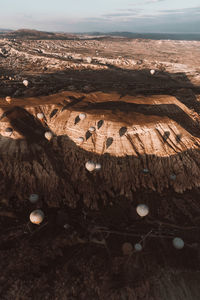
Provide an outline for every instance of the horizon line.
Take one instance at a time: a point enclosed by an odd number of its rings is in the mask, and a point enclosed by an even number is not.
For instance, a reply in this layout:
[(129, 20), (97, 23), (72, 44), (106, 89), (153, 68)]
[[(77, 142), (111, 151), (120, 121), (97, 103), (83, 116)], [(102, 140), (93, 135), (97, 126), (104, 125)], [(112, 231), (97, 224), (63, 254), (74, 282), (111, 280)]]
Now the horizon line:
[(0, 30), (8, 31), (12, 31), (29, 30), (41, 32), (48, 33), (46, 32), (57, 33), (62, 33), (75, 34), (79, 34), (96, 33), (108, 34), (111, 33), (124, 33), (141, 34), (181, 34), (200, 34), (200, 30), (199, 32), (152, 32), (154, 31), (147, 32), (143, 32), (125, 31), (120, 30), (112, 31), (100, 31), (94, 30), (81, 32), (79, 31), (65, 31), (43, 30), (31, 28), (19, 28), (15, 29), (7, 28), (1, 28), (0, 26)]

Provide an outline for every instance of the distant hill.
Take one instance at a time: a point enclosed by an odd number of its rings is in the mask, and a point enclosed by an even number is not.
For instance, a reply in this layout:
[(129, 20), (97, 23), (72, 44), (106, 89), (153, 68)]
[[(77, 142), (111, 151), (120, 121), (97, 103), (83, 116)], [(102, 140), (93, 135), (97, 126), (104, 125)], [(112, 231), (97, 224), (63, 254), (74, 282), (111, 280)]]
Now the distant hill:
[(0, 32), (0, 37), (3, 37), (15, 39), (29, 39), (33, 40), (44, 39), (49, 39), (53, 40), (62, 39), (64, 40), (77, 38), (75, 35), (71, 34), (61, 33), (57, 33), (41, 31), (28, 29), (18, 29), (20, 30), (12, 31), (7, 31), (1, 32), (1, 29)]

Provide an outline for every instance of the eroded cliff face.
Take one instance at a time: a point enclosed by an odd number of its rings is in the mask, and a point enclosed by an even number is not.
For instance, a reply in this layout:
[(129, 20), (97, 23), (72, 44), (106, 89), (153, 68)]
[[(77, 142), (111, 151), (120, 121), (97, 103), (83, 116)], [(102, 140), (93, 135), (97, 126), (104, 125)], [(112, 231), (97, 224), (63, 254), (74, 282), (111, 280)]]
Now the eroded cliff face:
[[(198, 113), (188, 105), (175, 97), (166, 95), (144, 96), (121, 96), (116, 93), (105, 94), (101, 92), (93, 93), (62, 92), (57, 94), (35, 98), (13, 98), (11, 104), (5, 104), (5, 99), (0, 100), (2, 104), (1, 115), (1, 141), (0, 139), (2, 181), (1, 190), (8, 198), (12, 196), (13, 189), (8, 189), (9, 184), (15, 187), (14, 192), (25, 203), (29, 194), (37, 191), (44, 196), (46, 202), (51, 206), (58, 206), (61, 198), (68, 205), (75, 207), (81, 198), (88, 207), (97, 208), (100, 203), (101, 207), (114, 201), (115, 197), (121, 196), (132, 202), (140, 200), (135, 195), (137, 191), (161, 193), (166, 190), (182, 193), (187, 190), (198, 188), (200, 184), (199, 154), (199, 134), (200, 130)], [(100, 163), (102, 167), (100, 171), (88, 172), (84, 164), (89, 160)], [(50, 131), (54, 134), (52, 140), (48, 141), (44, 135), (46, 131)], [(45, 116), (43, 120), (38, 120), (37, 113), (41, 113)], [(12, 134), (7, 136), (6, 128), (13, 128)], [(166, 204), (163, 203), (163, 216), (167, 213)], [(85, 114), (84, 121), (79, 118), (80, 112)], [(95, 131), (90, 133), (90, 127), (94, 127)], [(82, 142), (78, 141), (81, 136), (85, 140)], [(153, 200), (149, 199), (149, 203)]]

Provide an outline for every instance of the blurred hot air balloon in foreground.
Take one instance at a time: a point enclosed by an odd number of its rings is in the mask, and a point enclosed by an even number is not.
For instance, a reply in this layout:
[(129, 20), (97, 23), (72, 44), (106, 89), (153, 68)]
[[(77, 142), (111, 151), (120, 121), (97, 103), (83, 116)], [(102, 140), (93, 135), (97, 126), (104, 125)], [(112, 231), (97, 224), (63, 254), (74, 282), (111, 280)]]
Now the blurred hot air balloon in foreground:
[(140, 243), (136, 243), (134, 246), (135, 251), (139, 252), (140, 251), (142, 250), (142, 245)]
[(32, 213), (31, 211), (30, 217), (30, 221), (34, 224), (35, 224), (39, 225), (41, 222), (42, 224), (42, 222), (44, 218), (44, 214), (42, 210), (38, 209), (36, 211), (35, 209)]
[(31, 194), (29, 197), (29, 201), (34, 204), (35, 203), (37, 202), (39, 198), (38, 194)]
[(147, 205), (143, 204), (139, 204), (136, 208), (136, 210), (139, 216), (143, 217), (147, 215), (148, 215), (149, 211), (149, 209)]
[(181, 249), (184, 247), (184, 242), (181, 238), (177, 237), (176, 236), (173, 240), (173, 245), (175, 248), (180, 250)]

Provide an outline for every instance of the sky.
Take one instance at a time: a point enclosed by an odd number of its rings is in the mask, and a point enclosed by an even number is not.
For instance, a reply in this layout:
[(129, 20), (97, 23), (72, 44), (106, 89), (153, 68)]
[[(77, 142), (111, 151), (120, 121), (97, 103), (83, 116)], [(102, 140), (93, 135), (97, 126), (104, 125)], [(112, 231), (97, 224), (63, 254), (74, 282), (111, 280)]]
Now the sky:
[(121, 31), (126, 31), (142, 33), (146, 32), (157, 33), (200, 33), (200, 0), (108, 0), (18, 0), (0, 0), (0, 28), (16, 29), (25, 28), (49, 31), (74, 32), (93, 32), (98, 31), (102, 32)]

